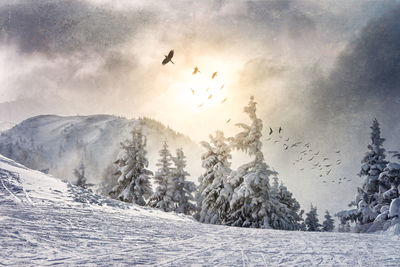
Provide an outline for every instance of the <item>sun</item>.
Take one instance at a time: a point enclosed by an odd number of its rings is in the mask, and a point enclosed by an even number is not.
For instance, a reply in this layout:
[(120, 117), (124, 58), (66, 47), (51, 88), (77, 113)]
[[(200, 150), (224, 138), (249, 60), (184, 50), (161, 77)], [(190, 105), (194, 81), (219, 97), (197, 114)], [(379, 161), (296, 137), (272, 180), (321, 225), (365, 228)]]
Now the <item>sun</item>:
[(217, 73), (215, 77), (211, 78), (213, 73), (204, 72), (193, 74), (191, 73), (185, 77), (184, 81), (179, 84), (179, 89), (184, 100), (191, 104), (195, 109), (202, 109), (214, 106), (222, 103), (226, 101), (226, 93), (225, 80), (221, 74)]

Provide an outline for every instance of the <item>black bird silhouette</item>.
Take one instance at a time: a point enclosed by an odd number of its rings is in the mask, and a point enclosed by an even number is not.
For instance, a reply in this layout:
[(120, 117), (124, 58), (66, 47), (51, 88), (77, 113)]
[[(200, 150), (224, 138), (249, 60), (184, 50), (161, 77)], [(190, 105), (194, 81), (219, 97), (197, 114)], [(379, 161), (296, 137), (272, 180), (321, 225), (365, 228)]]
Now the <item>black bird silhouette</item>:
[(331, 167), (331, 165), (329, 164), (327, 165), (324, 166), (326, 167)]
[(326, 175), (329, 175), (331, 171), (331, 170), (332, 169), (328, 170)]
[(270, 126), (270, 130), (269, 134), (270, 136), (273, 132), (272, 128)]
[(217, 72), (214, 72), (212, 75), (212, 79), (213, 79), (217, 76)]
[(192, 74), (194, 75), (198, 73), (201, 73), (198, 68), (197, 65), (194, 69), (193, 73)]
[(327, 181), (322, 181), (323, 183), (327, 183)]
[(286, 148), (283, 149), (286, 150), (289, 148), (286, 144), (282, 145)]
[(329, 160), (329, 158), (324, 158), (323, 161)]
[(225, 122), (228, 123), (232, 120), (230, 119), (229, 119)]
[(308, 161), (312, 161), (314, 157), (310, 157), (312, 158), (308, 159)]
[(289, 138), (288, 138), (284, 141), (289, 141), (291, 139)]
[(169, 62), (171, 62), (173, 65), (174, 63), (172, 60), (174, 54), (174, 50), (171, 50), (167, 56), (164, 57), (166, 58), (162, 61), (162, 65), (165, 65)]
[(340, 153), (340, 150), (338, 150), (334, 153)]
[(280, 126), (278, 132), (280, 134), (282, 130), (282, 128)]
[(301, 142), (297, 142), (293, 144), (292, 143), (291, 147), (295, 147), (300, 144), (301, 144)]

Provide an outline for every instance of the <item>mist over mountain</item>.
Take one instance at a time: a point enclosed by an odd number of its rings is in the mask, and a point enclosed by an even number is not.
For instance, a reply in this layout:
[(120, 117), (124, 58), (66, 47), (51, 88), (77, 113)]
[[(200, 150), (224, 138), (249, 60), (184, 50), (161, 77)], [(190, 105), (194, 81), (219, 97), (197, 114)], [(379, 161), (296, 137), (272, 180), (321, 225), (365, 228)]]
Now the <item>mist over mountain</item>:
[(188, 169), (191, 174), (190, 180), (196, 181), (199, 174), (201, 148), (188, 137), (175, 131), (159, 122), (148, 118), (130, 119), (109, 115), (75, 116), (64, 117), (53, 115), (43, 115), (28, 119), (8, 130), (1, 133), (0, 138), (0, 154), (13, 159), (31, 168), (46, 171), (55, 176), (74, 182), (73, 169), (77, 167), (81, 161), (86, 165), (88, 181), (95, 184), (100, 183), (104, 178), (106, 168), (112, 164), (120, 150), (120, 143), (130, 137), (130, 133), (135, 126), (142, 124), (144, 133), (147, 138), (147, 154), (150, 164), (150, 169), (155, 170), (155, 164), (158, 158), (158, 152), (165, 140), (169, 144), (171, 153), (175, 154), (175, 149), (182, 148), (188, 158)]

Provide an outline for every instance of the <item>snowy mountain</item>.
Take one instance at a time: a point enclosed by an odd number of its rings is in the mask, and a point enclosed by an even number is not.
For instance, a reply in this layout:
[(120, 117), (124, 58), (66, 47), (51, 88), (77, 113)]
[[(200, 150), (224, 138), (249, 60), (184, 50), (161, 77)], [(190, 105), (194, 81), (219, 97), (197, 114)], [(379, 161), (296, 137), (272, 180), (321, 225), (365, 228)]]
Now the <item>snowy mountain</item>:
[(386, 234), (361, 234), (285, 231), (232, 227), (197, 223), (190, 217), (120, 202), (99, 196), (69, 183), (29, 169), (0, 155), (0, 264), (16, 266), (37, 265), (95, 265), (108, 266), (112, 265), (127, 266), (138, 264), (157, 266), (188, 266), (192, 265), (255, 266), (261, 265), (276, 266), (332, 265), (349, 266), (394, 266), (399, 264), (400, 229), (393, 228)]
[(150, 169), (155, 169), (155, 165), (158, 155), (157, 153), (166, 139), (172, 151), (182, 147), (188, 158), (188, 169), (191, 174), (191, 179), (196, 182), (201, 166), (199, 156), (202, 152), (199, 146), (186, 136), (178, 133), (158, 122), (147, 118), (129, 120), (124, 118), (109, 115), (75, 116), (64, 117), (52, 115), (43, 115), (28, 119), (0, 135), (0, 154), (12, 159), (33, 169), (47, 171), (51, 174), (71, 181), (75, 179), (72, 174), (73, 169), (77, 167), (81, 161), (86, 165), (88, 182), (98, 184), (106, 174), (106, 170), (116, 158), (120, 148), (120, 143), (130, 137), (130, 133), (136, 124), (143, 123), (143, 131), (147, 138), (147, 149), (150, 162)]
[(10, 129), (16, 125), (11, 122), (5, 121), (0, 121), (0, 132), (3, 132)]

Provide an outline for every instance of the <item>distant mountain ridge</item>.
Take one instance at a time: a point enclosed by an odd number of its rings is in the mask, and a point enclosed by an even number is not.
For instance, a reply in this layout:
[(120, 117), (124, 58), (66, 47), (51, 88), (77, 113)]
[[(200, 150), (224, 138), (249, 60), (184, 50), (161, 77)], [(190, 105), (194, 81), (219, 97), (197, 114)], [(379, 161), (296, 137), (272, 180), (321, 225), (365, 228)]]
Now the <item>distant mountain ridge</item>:
[(151, 169), (155, 171), (155, 164), (158, 158), (158, 153), (164, 141), (168, 142), (171, 153), (175, 154), (175, 149), (182, 147), (188, 158), (188, 169), (192, 176), (193, 181), (198, 180), (196, 170), (200, 169), (201, 148), (188, 137), (155, 120), (148, 118), (131, 119), (110, 115), (70, 116), (41, 115), (28, 119), (5, 131), (0, 134), (0, 154), (12, 159), (33, 169), (40, 170), (49, 169), (50, 174), (73, 181), (72, 171), (82, 161), (86, 164), (88, 180), (93, 183), (100, 183), (107, 167), (111, 165), (119, 151), (120, 143), (130, 137), (130, 133), (135, 125), (142, 124), (144, 133), (148, 138), (147, 149)]

